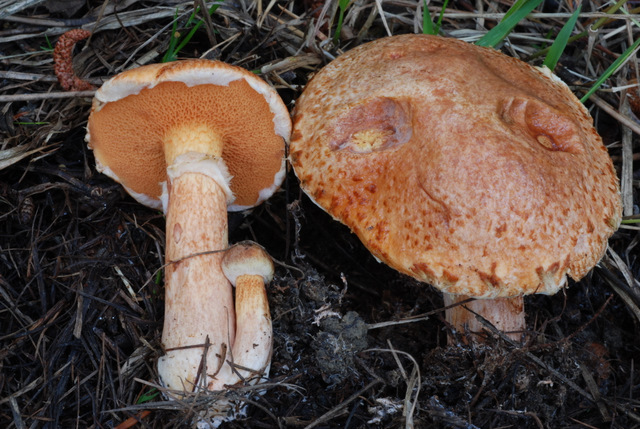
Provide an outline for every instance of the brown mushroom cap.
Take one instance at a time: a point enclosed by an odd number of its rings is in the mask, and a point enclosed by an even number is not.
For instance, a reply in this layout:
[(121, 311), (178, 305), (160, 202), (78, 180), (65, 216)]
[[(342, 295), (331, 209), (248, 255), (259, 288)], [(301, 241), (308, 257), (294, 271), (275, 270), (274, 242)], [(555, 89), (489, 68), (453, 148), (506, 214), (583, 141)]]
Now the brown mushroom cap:
[(247, 208), (256, 205), (270, 196), (284, 179), (284, 139), (288, 139), (291, 126), (288, 111), (273, 88), (249, 71), (220, 62), (204, 60), (188, 60), (177, 62), (144, 66), (121, 73), (104, 84), (96, 93), (88, 126), (87, 140), (95, 155), (99, 169), (120, 182), (139, 202), (159, 208), (162, 185), (167, 179), (167, 164), (163, 150), (163, 139), (171, 132), (191, 125), (197, 130), (211, 130), (220, 136), (224, 144), (222, 157), (232, 177), (231, 188), (236, 198), (230, 210)]
[(618, 181), (611, 161), (586, 109), (560, 80), (546, 70), (536, 68), (496, 51), (448, 38), (420, 35), (403, 35), (381, 39), (352, 49), (323, 68), (310, 82), (296, 104), (290, 158), (304, 191), (333, 217), (350, 227), (377, 258), (400, 271), (448, 292), (486, 298), (534, 293), (554, 293), (566, 283), (566, 274), (577, 280), (586, 274), (604, 254), (608, 239), (620, 222), (621, 210)]

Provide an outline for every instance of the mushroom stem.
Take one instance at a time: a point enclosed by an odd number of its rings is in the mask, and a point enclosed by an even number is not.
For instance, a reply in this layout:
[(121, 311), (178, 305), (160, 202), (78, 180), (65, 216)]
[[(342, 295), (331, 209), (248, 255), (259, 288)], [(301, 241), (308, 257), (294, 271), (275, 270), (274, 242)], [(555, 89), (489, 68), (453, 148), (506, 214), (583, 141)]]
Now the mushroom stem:
[[(481, 332), (486, 329), (482, 322), (476, 318), (474, 312), (481, 316), (514, 341), (520, 342), (525, 331), (526, 325), (523, 295), (513, 297), (489, 299), (476, 299), (467, 303), (447, 309), (445, 313), (446, 320), (455, 331), (462, 332), (466, 329), (473, 333)], [(443, 293), (445, 307), (468, 300), (470, 297), (463, 295), (456, 295)], [(453, 339), (450, 335), (449, 342), (453, 344)]]
[(174, 165), (179, 158), (190, 152), (215, 158), (221, 158), (224, 144), (221, 135), (208, 125), (188, 123), (180, 126), (174, 126), (167, 130), (163, 138), (163, 143), (165, 158), (167, 165)]
[(243, 382), (250, 384), (256, 384), (259, 380), (267, 375), (270, 366), (272, 346), (272, 326), (264, 280), (260, 275), (243, 275), (238, 277), (236, 285), (236, 319), (237, 327), (236, 338), (230, 354), (227, 358), (229, 364), (224, 366), (219, 375), (220, 382), (228, 385)]
[[(222, 269), (226, 277), (236, 287), (236, 318), (238, 327), (230, 358), (231, 364), (224, 367), (220, 375), (220, 379), (227, 380), (227, 384), (243, 381), (254, 385), (262, 377), (267, 375), (270, 365), (272, 349), (272, 326), (265, 285), (273, 279), (274, 269), (273, 264), (267, 252), (258, 245), (252, 242), (242, 242), (231, 247), (225, 254), (222, 261)], [(227, 375), (223, 371), (230, 371), (234, 373)]]
[(223, 365), (227, 350), (235, 341), (235, 316), (231, 285), (222, 273), (220, 265), (223, 253), (212, 252), (226, 249), (228, 245), (226, 205), (227, 195), (218, 182), (205, 174), (186, 172), (171, 180), (168, 189), (169, 194), (167, 209), (166, 237), (165, 314), (162, 341), (167, 353), (158, 360), (159, 377), (167, 388), (176, 390), (193, 391), (195, 386), (210, 389), (215, 381), (214, 377)]

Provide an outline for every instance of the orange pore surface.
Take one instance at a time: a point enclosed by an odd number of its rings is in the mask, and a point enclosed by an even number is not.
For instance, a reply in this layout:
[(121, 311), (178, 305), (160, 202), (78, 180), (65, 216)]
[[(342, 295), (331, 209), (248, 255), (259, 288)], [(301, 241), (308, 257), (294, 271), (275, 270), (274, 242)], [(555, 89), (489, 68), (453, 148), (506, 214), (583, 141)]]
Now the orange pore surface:
[(273, 184), (275, 174), (280, 170), (284, 153), (283, 139), (274, 132), (273, 114), (263, 96), (251, 88), (244, 79), (239, 79), (226, 86), (208, 84), (189, 87), (181, 82), (163, 82), (117, 101), (108, 103), (99, 110), (92, 113), (88, 126), (91, 139), (91, 146), (98, 160), (102, 165), (110, 168), (124, 186), (134, 191), (157, 199), (162, 194), (161, 183), (166, 180), (166, 164), (163, 147), (163, 139), (166, 133), (174, 127), (182, 126), (186, 123), (205, 124), (221, 136), (224, 143), (223, 158), (232, 177), (231, 188), (236, 196), (235, 204), (249, 206), (256, 203), (259, 191)]

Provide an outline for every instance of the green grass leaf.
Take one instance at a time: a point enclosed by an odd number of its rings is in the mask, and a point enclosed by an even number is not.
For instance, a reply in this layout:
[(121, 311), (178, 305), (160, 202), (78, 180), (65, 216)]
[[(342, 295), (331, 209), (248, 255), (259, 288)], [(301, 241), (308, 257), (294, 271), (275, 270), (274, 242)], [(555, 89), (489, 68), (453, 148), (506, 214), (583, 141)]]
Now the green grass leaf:
[(422, 13), (423, 25), (422, 33), (425, 34), (436, 35), (437, 31), (435, 30), (430, 12), (427, 4), (427, 0), (423, 0), (423, 9)]
[[(174, 18), (169, 46), (166, 53), (163, 57), (162, 62), (170, 62), (176, 60), (179, 52), (189, 43), (197, 31), (202, 25), (204, 22), (200, 19), (196, 21), (195, 18), (200, 9), (198, 6), (190, 15), (185, 25), (184, 29), (190, 29), (184, 38), (178, 28), (178, 8), (176, 11)], [(221, 0), (212, 4), (208, 11), (209, 16), (213, 14), (224, 0)]]
[(487, 47), (493, 47), (495, 46), (508, 36), (515, 26), (540, 4), (543, 0), (525, 0), (525, 1), (517, 1), (507, 13), (502, 21), (476, 42), (477, 45)]
[(162, 62), (168, 62), (175, 61), (177, 57), (176, 58), (177, 53), (175, 47), (179, 40), (180, 35), (178, 31), (177, 25), (178, 17), (178, 8), (176, 8), (172, 28), (169, 45), (167, 51), (163, 57)]
[(574, 28), (581, 10), (581, 5), (579, 5), (570, 18), (565, 24), (557, 36), (544, 60), (543, 64), (553, 71), (566, 47), (570, 36)]
[[(590, 25), (590, 29), (594, 31), (598, 30), (601, 27), (611, 22), (613, 19), (607, 16), (603, 16), (594, 23)], [(605, 10), (603, 11), (607, 15), (612, 15), (624, 5), (628, 0), (620, 0)], [(568, 43), (571, 43), (575, 41), (588, 36), (588, 32), (586, 30), (572, 36), (568, 39)], [(529, 56), (529, 59), (534, 59), (539, 57), (548, 53), (551, 47), (546, 47), (535, 53)], [(630, 11), (631, 14), (635, 14), (640, 13), (640, 8), (635, 8)], [(622, 8), (623, 13), (627, 12)]]
[(427, 34), (436, 35), (439, 33), (442, 23), (444, 13), (449, 2), (449, 0), (444, 1), (440, 11), (437, 23), (434, 25), (430, 12), (427, 6), (427, 0), (423, 0), (423, 34)]
[(54, 47), (50, 41), (47, 35), (45, 33), (46, 46), (40, 46), (40, 49), (44, 51), (51, 51), (51, 53), (54, 49)]
[(157, 397), (158, 397), (160, 393), (157, 389), (153, 388), (151, 390), (147, 392), (140, 396), (136, 402), (137, 405), (146, 403), (151, 401)]
[(517, 11), (525, 4), (527, 0), (517, 0), (504, 15), (503, 20), (507, 18)]
[(333, 41), (335, 45), (338, 42), (340, 35), (346, 10), (349, 6), (350, 0), (340, 0), (338, 5), (339, 9), (338, 13), (338, 20), (335, 31), (333, 37)]
[(449, 0), (445, 0), (439, 14), (438, 21), (435, 30), (436, 30), (436, 34), (438, 33), (441, 27), (443, 19), (444, 13), (449, 2)]
[(597, 91), (600, 87), (612, 74), (616, 72), (619, 67), (623, 64), (640, 45), (640, 37), (622, 54), (612, 63), (602, 75), (589, 90), (580, 100), (583, 104), (595, 91)]

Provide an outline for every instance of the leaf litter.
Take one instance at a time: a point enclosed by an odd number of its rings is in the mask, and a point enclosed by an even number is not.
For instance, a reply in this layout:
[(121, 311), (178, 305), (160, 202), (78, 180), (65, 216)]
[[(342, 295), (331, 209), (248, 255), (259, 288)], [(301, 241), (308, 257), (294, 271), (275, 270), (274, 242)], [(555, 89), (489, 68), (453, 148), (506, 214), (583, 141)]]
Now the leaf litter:
[[(176, 54), (178, 58), (218, 59), (252, 70), (274, 85), (290, 108), (314, 72), (349, 48), (386, 35), (423, 31), (425, 2), (400, 0), (313, 1), (223, 1), (207, 18), (203, 14), (213, 3), (172, 1), (70, 2), (68, 8), (53, 7), (55, 2), (17, 0), (2, 3), (0, 94), (0, 218), (0, 428), (190, 427), (198, 410), (220, 397), (217, 393), (197, 392), (178, 403), (162, 402), (155, 364), (162, 352), (160, 344), (163, 310), (164, 217), (134, 202), (119, 186), (97, 172), (83, 138), (93, 91), (64, 92), (55, 79), (51, 46), (67, 29), (84, 28), (93, 34), (74, 49), (73, 69), (78, 76), (96, 85), (126, 68), (161, 61), (177, 37), (183, 42), (196, 22), (203, 22)], [(610, 240), (610, 252), (590, 275), (555, 296), (527, 296), (529, 342), (520, 348), (495, 331), (484, 344), (448, 344), (440, 293), (377, 262), (354, 236), (303, 196), (293, 173), (273, 199), (247, 213), (230, 215), (230, 242), (253, 239), (265, 247), (279, 264), (269, 291), (274, 330), (274, 351), (269, 382), (226, 394), (242, 397), (250, 390), (248, 416), (223, 425), (229, 428), (389, 428), (590, 427), (640, 428), (640, 374), (636, 367), (640, 350), (640, 264), (638, 260), (638, 113), (631, 102), (638, 89), (638, 62), (634, 53), (586, 102), (622, 179), (626, 223)], [(606, 2), (584, 2), (573, 34), (585, 33), (567, 45), (555, 71), (581, 97), (638, 37), (638, 17), (634, 2), (618, 2), (616, 11)], [(536, 53), (548, 47), (576, 8), (571, 2), (545, 2), (512, 30), (499, 49), (539, 66), (544, 58)], [(477, 41), (504, 17), (512, 2), (486, 1), (428, 2), (427, 6), (443, 35)]]

